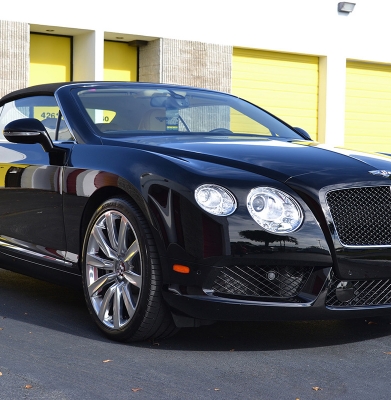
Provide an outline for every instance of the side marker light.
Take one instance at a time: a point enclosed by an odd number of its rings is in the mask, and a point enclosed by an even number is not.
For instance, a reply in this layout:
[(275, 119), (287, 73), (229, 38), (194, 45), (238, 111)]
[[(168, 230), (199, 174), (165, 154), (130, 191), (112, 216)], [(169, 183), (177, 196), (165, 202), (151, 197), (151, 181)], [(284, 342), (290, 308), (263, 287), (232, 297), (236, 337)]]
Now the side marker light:
[(184, 274), (189, 274), (190, 272), (190, 268), (187, 266), (176, 264), (173, 265), (173, 270), (176, 272)]

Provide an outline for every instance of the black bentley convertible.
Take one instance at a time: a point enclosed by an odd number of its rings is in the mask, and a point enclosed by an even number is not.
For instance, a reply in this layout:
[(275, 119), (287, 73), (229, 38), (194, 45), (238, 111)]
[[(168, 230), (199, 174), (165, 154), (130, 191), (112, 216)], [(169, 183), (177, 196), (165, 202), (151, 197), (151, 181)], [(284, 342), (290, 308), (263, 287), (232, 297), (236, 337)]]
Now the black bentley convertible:
[(331, 319), (391, 315), (391, 157), (330, 148), (315, 142), (301, 129), (292, 127), (257, 106), (229, 94), (181, 86), (140, 83), (84, 82), (41, 85), (10, 93), (0, 100), (0, 127), (3, 134), (0, 145), (0, 267), (32, 276), (64, 283), (82, 282), (88, 309), (99, 328), (112, 339), (133, 341), (170, 336), (179, 327), (197, 326), (219, 320)]

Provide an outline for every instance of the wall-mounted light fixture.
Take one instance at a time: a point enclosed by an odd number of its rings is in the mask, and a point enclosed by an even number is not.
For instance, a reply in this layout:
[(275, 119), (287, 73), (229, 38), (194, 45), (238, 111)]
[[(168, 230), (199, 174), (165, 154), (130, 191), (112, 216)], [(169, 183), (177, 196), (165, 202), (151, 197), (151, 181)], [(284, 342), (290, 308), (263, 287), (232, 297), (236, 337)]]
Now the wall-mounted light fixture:
[(353, 11), (356, 4), (357, 3), (345, 2), (339, 2), (338, 5), (338, 12), (350, 13)]

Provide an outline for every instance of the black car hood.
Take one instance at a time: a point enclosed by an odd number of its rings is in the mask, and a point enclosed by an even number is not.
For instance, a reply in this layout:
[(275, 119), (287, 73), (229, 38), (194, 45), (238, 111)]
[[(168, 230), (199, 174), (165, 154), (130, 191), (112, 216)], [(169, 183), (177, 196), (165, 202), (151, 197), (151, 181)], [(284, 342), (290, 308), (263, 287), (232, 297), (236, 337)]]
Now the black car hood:
[(391, 157), (384, 155), (360, 152), (339, 148), (329, 148), (314, 142), (301, 140), (291, 141), (265, 139), (253, 140), (236, 137), (193, 137), (185, 135), (181, 136), (158, 136), (136, 137), (125, 140), (103, 139), (104, 144), (128, 145), (164, 155), (175, 157), (197, 159), (243, 169), (263, 175), (283, 182), (294, 179), (300, 181), (316, 180), (322, 174), (322, 187), (328, 180), (335, 181), (360, 181), (370, 179), (385, 179), (371, 175), (368, 171), (379, 170), (386, 170), (391, 171)]

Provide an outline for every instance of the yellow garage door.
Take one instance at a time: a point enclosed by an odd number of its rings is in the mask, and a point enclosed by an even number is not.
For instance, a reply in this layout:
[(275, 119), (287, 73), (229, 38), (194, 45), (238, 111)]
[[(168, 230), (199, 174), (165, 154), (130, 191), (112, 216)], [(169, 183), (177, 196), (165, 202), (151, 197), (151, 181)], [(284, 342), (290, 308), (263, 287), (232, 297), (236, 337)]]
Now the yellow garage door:
[(32, 33), (30, 36), (30, 67), (29, 86), (33, 85), (45, 83), (72, 81), (72, 37), (49, 35)]
[(347, 62), (346, 85), (345, 131), (345, 147), (352, 148), (358, 150), (391, 152), (391, 66), (387, 65), (372, 64), (360, 62)]
[(127, 43), (111, 41), (104, 41), (104, 80), (109, 81), (138, 81), (137, 70), (137, 48), (128, 45)]
[(233, 52), (232, 89), (233, 94), (244, 98), (274, 114), (291, 125), (300, 127), (306, 130), (315, 141), (317, 139), (318, 121), (318, 57), (244, 49), (235, 48)]

